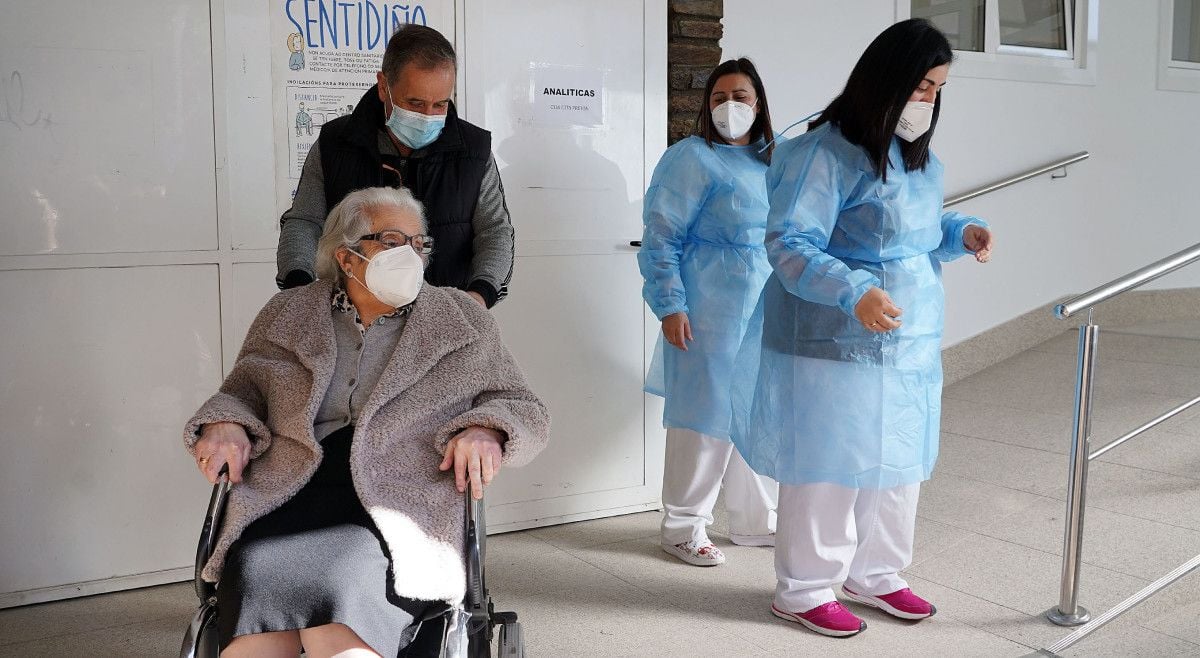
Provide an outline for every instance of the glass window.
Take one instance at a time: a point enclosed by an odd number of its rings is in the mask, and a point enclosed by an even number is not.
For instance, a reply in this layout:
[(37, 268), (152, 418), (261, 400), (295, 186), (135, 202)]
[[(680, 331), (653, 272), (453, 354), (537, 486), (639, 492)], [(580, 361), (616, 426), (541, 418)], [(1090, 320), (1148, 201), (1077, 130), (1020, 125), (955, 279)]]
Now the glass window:
[(1174, 0), (1173, 24), (1172, 29), (1172, 60), (1182, 62), (1200, 63), (1200, 0)]
[(1000, 41), (1001, 45), (1056, 50), (1069, 50), (1067, 3), (1063, 0), (998, 0), (998, 12)]
[[(1094, 85), (1096, 81), (1095, 67), (1099, 22), (1095, 19), (1100, 0), (894, 0), (896, 20), (926, 18), (947, 36), (956, 55), (954, 69), (956, 76), (1070, 84)], [(1164, 37), (1160, 50), (1162, 59), (1170, 56), (1170, 48)], [(1176, 0), (1158, 0), (1166, 13), (1172, 9)], [(1200, 68), (1197, 64), (1178, 62), (1174, 66)], [(1200, 4), (1200, 0), (1187, 0), (1190, 5)], [(1166, 26), (1167, 16), (1162, 16), (1161, 24)], [(1200, 33), (1199, 27), (1188, 34)]]
[(954, 50), (983, 52), (985, 35), (985, 0), (911, 0), (911, 17), (928, 19), (945, 34)]

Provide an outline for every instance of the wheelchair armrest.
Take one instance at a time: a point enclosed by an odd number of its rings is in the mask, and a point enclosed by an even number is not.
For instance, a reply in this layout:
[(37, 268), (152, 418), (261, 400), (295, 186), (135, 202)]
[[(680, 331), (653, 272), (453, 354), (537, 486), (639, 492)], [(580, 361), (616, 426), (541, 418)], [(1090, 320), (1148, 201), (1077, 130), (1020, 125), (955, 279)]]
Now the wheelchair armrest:
[(203, 570), (214, 551), (216, 542), (222, 525), (230, 484), (228, 477), (228, 467), (224, 466), (219, 474), (218, 481), (214, 484), (204, 522), (198, 543), (196, 555), (194, 583), (196, 593), (202, 603), (208, 601), (215, 593), (214, 585), (203, 580), (201, 576)]
[(485, 577), (486, 535), (486, 528), (483, 499), (475, 500), (471, 495), (469, 485), (465, 495), (465, 547), (467, 580), (467, 588), (466, 607), (468, 611), (483, 609), (487, 609), (487, 593)]

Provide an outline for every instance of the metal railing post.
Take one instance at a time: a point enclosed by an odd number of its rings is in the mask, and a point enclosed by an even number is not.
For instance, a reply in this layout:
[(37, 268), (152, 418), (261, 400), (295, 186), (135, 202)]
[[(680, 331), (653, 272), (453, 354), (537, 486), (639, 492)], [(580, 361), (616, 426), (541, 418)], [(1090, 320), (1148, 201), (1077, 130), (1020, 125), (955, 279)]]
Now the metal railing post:
[(1079, 328), (1078, 359), (1072, 445), (1070, 450), (1062, 569), (1059, 605), (1046, 613), (1047, 618), (1054, 623), (1063, 626), (1074, 626), (1086, 623), (1090, 617), (1089, 612), (1078, 604), (1079, 579), (1082, 561), (1081, 554), (1089, 454), (1089, 446), (1093, 385), (1099, 327), (1092, 323), (1089, 315), (1089, 323)]

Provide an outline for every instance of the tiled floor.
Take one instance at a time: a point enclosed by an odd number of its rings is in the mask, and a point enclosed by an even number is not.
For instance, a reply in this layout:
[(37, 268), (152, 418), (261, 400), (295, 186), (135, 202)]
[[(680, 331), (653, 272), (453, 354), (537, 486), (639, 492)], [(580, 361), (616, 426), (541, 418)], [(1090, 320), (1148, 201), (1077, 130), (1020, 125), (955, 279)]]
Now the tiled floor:
[[(658, 549), (656, 513), (645, 513), (497, 536), (489, 540), (489, 583), (500, 606), (520, 612), (531, 656), (803, 656), (814, 655), (1022, 656), (1067, 634), (1040, 616), (1057, 598), (1074, 371), (1074, 334), (1065, 335), (946, 388), (941, 459), (933, 480), (922, 488), (915, 561), (906, 574), (914, 588), (939, 604), (938, 616), (917, 624), (902, 623), (870, 610), (862, 611), (870, 630), (850, 640), (824, 639), (773, 617), (768, 608), (773, 589), (772, 550), (730, 545), (721, 516), (711, 533), (730, 559), (725, 566), (702, 570), (670, 559)], [(1092, 464), (1080, 601), (1095, 613), (1104, 610), (1200, 552), (1200, 410), (1199, 406)], [(187, 583), (0, 612), (0, 656), (161, 656), (174, 654), (194, 599)], [(1174, 323), (1101, 334), (1096, 438), (1103, 442), (1200, 393), (1200, 323)], [(1076, 646), (1068, 656), (1200, 656), (1200, 573), (1195, 573)]]

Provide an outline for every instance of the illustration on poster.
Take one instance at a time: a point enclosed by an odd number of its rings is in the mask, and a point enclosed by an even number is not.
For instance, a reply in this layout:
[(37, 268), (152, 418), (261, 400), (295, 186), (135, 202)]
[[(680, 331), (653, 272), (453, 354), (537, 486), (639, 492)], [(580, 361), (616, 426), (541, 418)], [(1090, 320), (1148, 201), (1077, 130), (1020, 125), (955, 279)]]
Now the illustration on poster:
[(363, 51), (384, 50), (388, 39), (399, 27), (407, 23), (428, 24), (425, 8), (419, 3), (402, 4), (375, 0), (284, 0), (284, 13), (288, 20), (303, 37), (304, 44), (309, 48), (352, 48)]
[(353, 104), (322, 105), (318, 96), (311, 94), (294, 94), (294, 100), (305, 99), (319, 102), (316, 106), (308, 105), (304, 100), (300, 100), (295, 116), (295, 128), (297, 137), (306, 136), (312, 136), (314, 128), (318, 129), (328, 121), (334, 118), (352, 113), (354, 108)]
[(313, 133), (313, 120), (311, 115), (305, 110), (305, 104), (301, 101), (296, 117), (296, 136), (301, 136), (302, 130), (305, 130), (310, 137)]
[(289, 52), (291, 53), (289, 59), (289, 69), (295, 71), (300, 70), (305, 68), (304, 54), (303, 49), (303, 36), (299, 33), (293, 33), (288, 35), (287, 42)]

